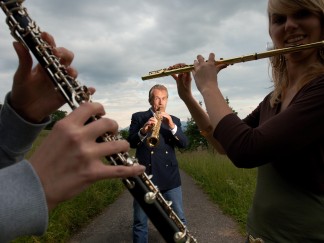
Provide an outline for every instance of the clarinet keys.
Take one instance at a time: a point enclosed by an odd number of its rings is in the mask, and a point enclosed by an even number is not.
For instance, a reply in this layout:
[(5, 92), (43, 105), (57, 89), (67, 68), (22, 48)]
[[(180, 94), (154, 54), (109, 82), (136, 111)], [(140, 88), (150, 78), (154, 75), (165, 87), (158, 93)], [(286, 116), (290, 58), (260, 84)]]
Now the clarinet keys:
[(127, 188), (129, 189), (133, 189), (135, 186), (135, 182), (128, 179), (124, 179), (123, 181), (124, 181)]
[(144, 197), (144, 200), (147, 204), (151, 204), (155, 202), (157, 193), (151, 192), (147, 192)]

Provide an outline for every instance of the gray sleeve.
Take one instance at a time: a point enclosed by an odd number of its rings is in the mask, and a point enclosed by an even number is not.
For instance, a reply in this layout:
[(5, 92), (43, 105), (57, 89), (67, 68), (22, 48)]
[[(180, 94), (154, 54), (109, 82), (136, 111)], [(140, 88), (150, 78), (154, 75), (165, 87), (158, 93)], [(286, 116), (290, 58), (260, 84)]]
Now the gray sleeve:
[(7, 242), (20, 236), (29, 235), (42, 235), (46, 231), (48, 222), (48, 210), (45, 195), (39, 178), (28, 161), (25, 160), (0, 170), (0, 219), (0, 242)]
[(31, 124), (22, 119), (10, 106), (8, 102), (9, 93), (6, 97), (4, 104), (0, 110), (0, 242), (6, 242), (22, 235), (39, 235), (44, 233), (47, 229), (48, 217), (48, 212), (46, 200), (40, 180), (30, 163), (23, 159), (25, 155), (30, 149), (34, 140), (36, 139), (39, 133), (46, 125), (48, 121), (41, 124)]
[(9, 93), (6, 97), (3, 107), (0, 110), (0, 169), (22, 160), (25, 154), (31, 149), (33, 141), (36, 139), (40, 131), (49, 123), (49, 119), (43, 123), (39, 124), (33, 124), (26, 121), (19, 116), (11, 107), (8, 102)]

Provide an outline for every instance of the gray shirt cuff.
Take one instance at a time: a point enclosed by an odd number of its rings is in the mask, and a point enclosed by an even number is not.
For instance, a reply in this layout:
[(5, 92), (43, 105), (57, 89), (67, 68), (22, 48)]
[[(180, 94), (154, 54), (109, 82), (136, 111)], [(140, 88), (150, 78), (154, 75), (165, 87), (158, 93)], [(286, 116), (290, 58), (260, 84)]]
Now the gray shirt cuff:
[(0, 242), (6, 242), (18, 237), (26, 235), (43, 235), (48, 226), (48, 211), (45, 193), (44, 193), (42, 185), (38, 176), (29, 162), (25, 160), (0, 170), (0, 200), (1, 204), (0, 211)]

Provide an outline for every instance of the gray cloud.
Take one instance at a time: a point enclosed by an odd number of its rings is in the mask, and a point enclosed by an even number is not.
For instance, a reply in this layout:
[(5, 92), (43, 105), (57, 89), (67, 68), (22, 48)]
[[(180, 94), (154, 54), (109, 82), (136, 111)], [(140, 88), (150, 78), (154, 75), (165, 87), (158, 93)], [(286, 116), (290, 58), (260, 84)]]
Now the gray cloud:
[[(97, 91), (93, 98), (105, 105), (108, 116), (117, 120), (122, 128), (129, 124), (132, 112), (148, 109), (147, 94), (150, 87), (156, 83), (163, 83), (169, 88), (170, 96), (168, 111), (184, 120), (190, 116), (186, 108), (177, 96), (176, 87), (172, 79), (168, 77), (143, 82), (140, 78), (150, 71), (166, 67), (179, 62), (192, 63), (198, 53), (207, 56), (211, 52), (215, 52), (218, 58), (227, 58), (257, 52), (265, 51), (266, 42), (269, 41), (267, 30), (266, 1), (249, 0), (245, 1), (223, 0), (214, 1), (172, 0), (163, 1), (151, 0), (131, 0), (127, 1), (107, 0), (86, 1), (82, 0), (74, 1), (58, 0), (54, 1), (44, 0), (32, 0), (24, 3), (30, 15), (43, 30), (49, 32), (55, 37), (57, 45), (66, 47), (75, 53), (75, 59), (73, 64), (79, 71), (79, 81), (88, 86), (95, 86)], [(243, 117), (255, 107), (269, 90), (271, 84), (268, 72), (268, 65), (266, 60), (247, 64), (236, 64), (221, 72), (219, 79), (222, 90), (229, 99), (232, 107)], [(17, 58), (11, 44), (13, 40), (5, 23), (5, 16), (1, 14), (1, 22), (0, 49), (1, 53), (0, 66), (0, 100), (10, 90), (12, 77), (17, 65)], [(203, 100), (194, 86), (194, 94), (198, 100)]]

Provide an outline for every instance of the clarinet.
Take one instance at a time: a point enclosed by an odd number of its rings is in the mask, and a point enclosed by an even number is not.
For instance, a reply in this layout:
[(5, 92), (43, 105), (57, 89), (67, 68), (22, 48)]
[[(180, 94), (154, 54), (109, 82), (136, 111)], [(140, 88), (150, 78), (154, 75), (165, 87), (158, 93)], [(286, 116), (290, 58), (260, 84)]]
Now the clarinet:
[[(6, 15), (6, 21), (13, 37), (31, 51), (40, 64), (45, 70), (54, 84), (56, 89), (61, 93), (72, 110), (76, 109), (81, 104), (85, 102), (91, 102), (91, 95), (87, 87), (83, 85), (77, 80), (69, 75), (65, 67), (61, 65), (58, 58), (53, 54), (51, 46), (40, 37), (41, 31), (39, 27), (30, 17), (26, 9), (22, 4), (25, 0), (0, 0), (0, 5), (3, 11)], [(123, 183), (132, 195), (138, 202), (153, 224), (160, 233), (166, 242), (179, 242), (192, 243), (197, 241), (189, 232), (171, 207), (172, 202), (166, 201), (162, 195), (146, 173), (136, 176), (123, 179)], [(139, 164), (137, 159), (124, 152), (105, 157), (113, 165), (135, 166)], [(104, 142), (115, 141), (121, 139), (116, 136), (106, 133), (98, 138), (96, 142)], [(92, 122), (102, 118), (99, 116), (92, 116), (88, 122)]]

